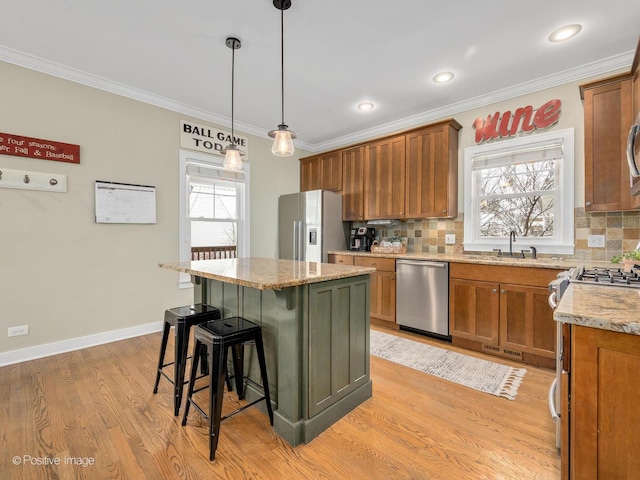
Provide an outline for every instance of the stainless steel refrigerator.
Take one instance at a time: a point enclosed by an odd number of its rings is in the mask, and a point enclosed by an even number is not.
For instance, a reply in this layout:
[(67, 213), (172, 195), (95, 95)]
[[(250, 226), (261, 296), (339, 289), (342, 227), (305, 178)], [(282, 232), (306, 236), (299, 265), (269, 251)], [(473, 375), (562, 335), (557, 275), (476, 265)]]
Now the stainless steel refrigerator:
[(327, 263), (329, 250), (346, 250), (345, 232), (342, 220), (342, 196), (333, 192), (324, 190), (314, 190), (293, 194), (279, 196), (279, 258), (283, 259), (300, 260)]

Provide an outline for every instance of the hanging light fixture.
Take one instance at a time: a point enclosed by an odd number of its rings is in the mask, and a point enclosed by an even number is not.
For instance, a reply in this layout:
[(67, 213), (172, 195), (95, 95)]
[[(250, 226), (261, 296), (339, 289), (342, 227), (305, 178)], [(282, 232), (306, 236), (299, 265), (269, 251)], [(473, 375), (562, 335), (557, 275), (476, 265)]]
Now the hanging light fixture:
[(281, 118), (281, 122), (276, 130), (271, 131), (267, 134), (274, 139), (272, 149), (272, 153), (277, 156), (291, 156), (294, 152), (293, 139), (297, 138), (297, 134), (289, 129), (288, 131), (288, 127), (284, 122), (284, 32), (283, 21), (284, 11), (291, 7), (291, 0), (273, 0), (273, 4), (281, 13), (281, 100)]
[(225, 158), (223, 164), (224, 168), (239, 170), (243, 169), (241, 157), (245, 155), (245, 153), (239, 149), (237, 144), (235, 143), (234, 128), (234, 81), (235, 59), (235, 50), (240, 48), (241, 44), (240, 40), (234, 37), (228, 37), (225, 42), (227, 47), (232, 48), (232, 71), (231, 82), (232, 86), (231, 93), (231, 140), (229, 144), (226, 148), (221, 150), (221, 153), (225, 154)]

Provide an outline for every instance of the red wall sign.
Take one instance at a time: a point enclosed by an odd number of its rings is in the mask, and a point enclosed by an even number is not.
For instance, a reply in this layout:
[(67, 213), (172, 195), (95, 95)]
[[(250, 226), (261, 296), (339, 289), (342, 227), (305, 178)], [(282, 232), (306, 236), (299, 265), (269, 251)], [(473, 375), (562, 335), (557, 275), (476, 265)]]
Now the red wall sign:
[(558, 99), (554, 99), (545, 103), (534, 112), (533, 107), (530, 105), (525, 107), (517, 108), (514, 113), (507, 111), (500, 115), (499, 111), (492, 115), (488, 115), (485, 121), (480, 117), (474, 121), (473, 126), (476, 129), (475, 138), (476, 143), (504, 137), (515, 136), (519, 131), (528, 132), (549, 127), (558, 121), (561, 113), (561, 101)]
[(12, 134), (0, 133), (0, 154), (33, 158), (47, 160), (66, 162), (80, 164), (80, 146), (76, 145), (15, 135)]

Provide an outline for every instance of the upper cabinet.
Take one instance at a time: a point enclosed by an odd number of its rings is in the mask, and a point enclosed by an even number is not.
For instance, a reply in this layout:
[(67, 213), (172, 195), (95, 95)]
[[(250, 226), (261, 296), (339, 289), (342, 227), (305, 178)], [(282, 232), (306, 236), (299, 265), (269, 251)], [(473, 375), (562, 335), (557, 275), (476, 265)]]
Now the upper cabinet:
[(343, 187), (342, 191), (343, 209), (343, 221), (360, 221), (364, 220), (364, 146), (353, 147), (342, 152), (343, 166)]
[(458, 135), (461, 125), (453, 119), (444, 123), (430, 126), (410, 133), (406, 135), (406, 167), (405, 218), (457, 217), (458, 151)]
[(306, 191), (320, 189), (335, 191), (337, 192), (342, 190), (343, 176), (342, 151), (336, 151), (307, 158), (300, 159), (300, 191)]
[(341, 150), (300, 159), (300, 176), (301, 191), (324, 189), (336, 191), (343, 195), (343, 221), (361, 221), (373, 219), (442, 218), (457, 217), (458, 153), (458, 135), (461, 125), (453, 119), (444, 121)]
[(630, 73), (579, 86), (584, 102), (585, 172), (585, 208), (586, 212), (603, 211), (621, 211), (634, 209), (640, 207), (640, 197), (633, 197), (630, 192), (631, 179), (626, 156), (626, 146), (628, 134), (632, 121), (632, 79)]
[(364, 194), (365, 194), (364, 209), (365, 219), (384, 219), (403, 218), (405, 204), (404, 200), (405, 188), (405, 135), (399, 135), (381, 140), (365, 145)]

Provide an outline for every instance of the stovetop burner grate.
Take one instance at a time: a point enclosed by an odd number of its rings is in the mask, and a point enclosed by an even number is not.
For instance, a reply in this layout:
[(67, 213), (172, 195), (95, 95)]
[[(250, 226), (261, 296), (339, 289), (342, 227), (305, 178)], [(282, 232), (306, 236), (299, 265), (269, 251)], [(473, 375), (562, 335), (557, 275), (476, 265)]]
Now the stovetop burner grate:
[(589, 267), (581, 266), (575, 272), (571, 282), (595, 284), (610, 286), (618, 286), (634, 288), (640, 288), (640, 269), (634, 268), (628, 273), (621, 268), (611, 267)]

